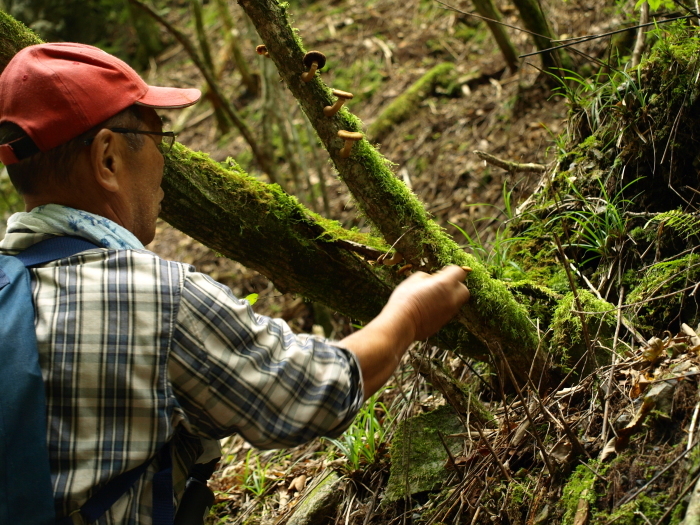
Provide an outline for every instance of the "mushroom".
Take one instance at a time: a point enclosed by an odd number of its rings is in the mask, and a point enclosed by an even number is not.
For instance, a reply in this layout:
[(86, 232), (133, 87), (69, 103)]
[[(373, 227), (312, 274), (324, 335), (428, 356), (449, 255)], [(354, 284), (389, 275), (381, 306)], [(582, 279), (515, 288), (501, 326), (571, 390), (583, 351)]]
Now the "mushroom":
[(397, 264), (403, 261), (403, 257), (401, 253), (396, 252), (390, 257), (388, 257), (388, 252), (381, 257), (377, 262), (381, 262), (384, 265), (388, 266), (392, 266)]
[(358, 132), (352, 132), (344, 130), (339, 130), (337, 136), (342, 139), (345, 140), (345, 144), (343, 148), (340, 152), (340, 158), (346, 158), (350, 156), (352, 147), (355, 142), (363, 138), (363, 134)]
[(323, 111), (326, 116), (330, 117), (336, 114), (347, 100), (353, 99), (353, 94), (345, 91), (333, 89), (332, 92), (334, 96), (338, 97), (337, 101), (331, 106), (327, 106), (323, 108)]
[(256, 48), (257, 55), (258, 54), (269, 58), (269, 53), (265, 45), (258, 45)]
[(303, 60), (304, 64), (310, 70), (300, 75), (303, 82), (307, 83), (313, 79), (318, 69), (322, 69), (326, 63), (326, 56), (319, 51), (310, 51), (304, 56)]

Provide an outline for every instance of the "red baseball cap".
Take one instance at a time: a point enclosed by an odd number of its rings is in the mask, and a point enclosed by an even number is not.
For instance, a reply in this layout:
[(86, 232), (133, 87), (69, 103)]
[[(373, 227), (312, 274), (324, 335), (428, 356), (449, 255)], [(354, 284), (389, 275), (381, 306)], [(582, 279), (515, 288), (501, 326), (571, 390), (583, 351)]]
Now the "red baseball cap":
[[(49, 43), (26, 47), (16, 54), (0, 76), (0, 122), (12, 122), (22, 128), (34, 142), (40, 151), (45, 152), (72, 139), (134, 104), (155, 108), (184, 108), (200, 100), (201, 92), (197, 89), (186, 89), (148, 86), (134, 70), (123, 61), (93, 46), (75, 43)], [(0, 162), (6, 165), (13, 164), (37, 151), (23, 148), (20, 140), (0, 146)]]

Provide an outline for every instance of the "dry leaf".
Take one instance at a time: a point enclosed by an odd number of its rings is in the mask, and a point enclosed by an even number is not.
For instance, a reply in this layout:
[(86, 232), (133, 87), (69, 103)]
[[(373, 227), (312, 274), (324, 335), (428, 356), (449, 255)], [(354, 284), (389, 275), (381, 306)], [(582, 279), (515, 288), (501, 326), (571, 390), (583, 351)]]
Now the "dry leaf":
[(572, 445), (568, 440), (562, 439), (554, 446), (550, 452), (550, 455), (555, 458), (558, 462), (562, 463), (566, 462), (572, 450)]
[(306, 474), (302, 474), (293, 479), (293, 480), (288, 487), (288, 491), (294, 490), (301, 493), (305, 487), (307, 478)]
[(643, 376), (640, 376), (637, 382), (633, 386), (630, 392), (630, 398), (634, 399), (638, 398), (646, 389), (647, 386), (652, 382)]
[(614, 436), (612, 439), (610, 439), (603, 449), (600, 454), (600, 461), (603, 461), (617, 452), (615, 445), (616, 439)]
[(656, 362), (661, 356), (663, 352), (665, 347), (664, 342), (660, 338), (656, 337), (652, 337), (648, 342), (648, 346), (643, 349), (642, 353), (642, 357), (646, 360), (652, 363)]
[(700, 346), (700, 338), (697, 334), (695, 330), (694, 330), (686, 324), (684, 322), (681, 326), (681, 331), (685, 334), (690, 337), (690, 342), (693, 347), (697, 347)]

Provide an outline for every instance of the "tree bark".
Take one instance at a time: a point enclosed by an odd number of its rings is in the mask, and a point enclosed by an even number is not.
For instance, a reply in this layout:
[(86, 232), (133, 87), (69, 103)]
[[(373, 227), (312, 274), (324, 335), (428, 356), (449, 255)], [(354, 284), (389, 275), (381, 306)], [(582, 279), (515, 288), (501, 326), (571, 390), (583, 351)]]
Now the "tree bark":
[[(546, 49), (553, 46), (552, 40), (556, 38), (552, 33), (544, 13), (542, 10), (538, 0), (512, 0), (518, 10), (521, 19), (526, 29), (535, 34), (531, 36), (535, 45), (538, 50)], [(559, 77), (562, 76), (561, 68), (573, 70), (573, 62), (567, 52), (563, 49), (551, 51), (542, 54), (542, 64), (545, 70)]]
[(496, 22), (486, 21), (486, 22), (505, 60), (508, 67), (512, 72), (518, 69), (518, 55), (506, 31), (505, 27), (497, 22), (501, 22), (501, 15), (492, 0), (471, 0), (477, 12), (482, 16)]

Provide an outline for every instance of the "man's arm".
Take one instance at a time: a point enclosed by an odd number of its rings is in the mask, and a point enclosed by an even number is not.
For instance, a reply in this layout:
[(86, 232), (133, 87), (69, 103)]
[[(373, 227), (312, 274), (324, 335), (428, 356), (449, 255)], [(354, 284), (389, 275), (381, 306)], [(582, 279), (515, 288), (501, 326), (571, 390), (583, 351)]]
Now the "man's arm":
[(457, 266), (449, 266), (432, 275), (421, 272), (413, 274), (396, 288), (380, 314), (363, 328), (340, 341), (340, 345), (351, 351), (357, 356), (363, 376), (365, 400), (371, 396), (387, 381), (398, 365), (409, 345), (416, 340), (423, 340), (434, 334), (456, 314), (461, 306), (469, 299), (469, 291), (463, 283), (466, 276), (466, 271)]

